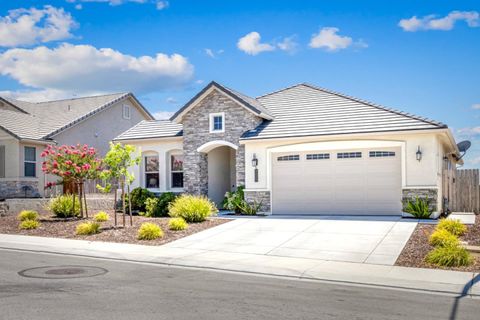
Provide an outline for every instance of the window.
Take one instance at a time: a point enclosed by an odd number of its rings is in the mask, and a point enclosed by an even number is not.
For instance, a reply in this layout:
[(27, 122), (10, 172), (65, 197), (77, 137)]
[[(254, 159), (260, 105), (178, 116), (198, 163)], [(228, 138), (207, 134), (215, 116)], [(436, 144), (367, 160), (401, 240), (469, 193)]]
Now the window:
[(277, 161), (294, 161), (299, 160), (299, 155), (285, 155), (287, 156), (283, 156), (277, 157)]
[(307, 154), (306, 157), (307, 160), (317, 160), (330, 159), (330, 154), (328, 153), (322, 153), (318, 154)]
[(183, 188), (183, 155), (178, 154), (180, 155), (171, 155), (171, 188)]
[(341, 153), (337, 153), (337, 159), (357, 158), (361, 158), (362, 157), (362, 153), (360, 152), (343, 152)]
[(0, 178), (5, 178), (5, 146), (1, 145), (0, 146)]
[(24, 147), (24, 176), (27, 177), (36, 177), (36, 148), (34, 147)]
[(123, 105), (123, 118), (126, 119), (130, 119), (131, 117), (131, 109), (129, 105)]
[(159, 161), (158, 156), (146, 156), (144, 157), (145, 163), (145, 187), (148, 188), (159, 188)]
[(224, 132), (225, 128), (224, 127), (224, 113), (213, 113), (211, 114), (210, 115), (210, 132), (213, 133), (220, 132)]
[(370, 151), (369, 153), (369, 157), (395, 157), (395, 152), (387, 151)]

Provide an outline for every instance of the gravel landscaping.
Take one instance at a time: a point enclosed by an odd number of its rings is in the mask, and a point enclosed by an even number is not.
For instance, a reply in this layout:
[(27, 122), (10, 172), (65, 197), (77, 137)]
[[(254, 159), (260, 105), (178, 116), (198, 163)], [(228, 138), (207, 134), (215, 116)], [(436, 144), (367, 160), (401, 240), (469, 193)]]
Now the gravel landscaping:
[[(475, 262), (471, 266), (465, 267), (450, 268), (446, 267), (440, 267), (426, 263), (425, 258), (426, 256), (434, 247), (429, 244), (429, 237), (433, 232), (436, 226), (437, 225), (419, 223), (396, 262), (396, 265), (400, 266), (413, 267), (430, 268), (463, 271), (480, 272), (480, 258), (476, 258)], [(467, 226), (468, 230), (466, 234), (460, 237), (460, 241), (466, 241), (470, 245), (480, 245), (480, 215), (476, 215), (476, 223), (473, 225)]]
[[(101, 223), (101, 232), (97, 234), (84, 236), (76, 235), (75, 232), (76, 226), (82, 222), (93, 221), (93, 219), (61, 219), (53, 217), (51, 214), (41, 214), (39, 221), (41, 224), (38, 229), (28, 230), (22, 230), (18, 228), (19, 222), (15, 216), (10, 216), (0, 217), (0, 233), (63, 238), (85, 240), (112, 242), (129, 243), (147, 245), (162, 245), (201, 231), (230, 221), (230, 219), (211, 217), (206, 221), (199, 223), (190, 223), (188, 229), (181, 231), (172, 231), (168, 229), (168, 222), (170, 218), (149, 218), (138, 216), (133, 216), (133, 226), (130, 226), (129, 217), (126, 217), (126, 228), (121, 227), (122, 215), (118, 214), (119, 227), (114, 228), (113, 211), (110, 211), (110, 221)], [(161, 227), (164, 232), (164, 236), (158, 239), (146, 241), (137, 239), (137, 232), (140, 226), (143, 222), (149, 222), (157, 224)]]

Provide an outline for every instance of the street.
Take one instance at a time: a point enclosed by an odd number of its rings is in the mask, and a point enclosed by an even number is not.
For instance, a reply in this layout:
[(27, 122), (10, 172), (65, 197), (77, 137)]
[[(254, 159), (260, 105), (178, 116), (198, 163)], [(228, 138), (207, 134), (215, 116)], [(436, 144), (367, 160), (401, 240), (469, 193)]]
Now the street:
[[(457, 298), (446, 295), (311, 281), (172, 267), (157, 265), (38, 253), (0, 250), (0, 318), (5, 320), (28, 319), (67, 319), (71, 320), (80, 319), (239, 319), (446, 319), (477, 319), (480, 312), (480, 300), (467, 297)], [(40, 267), (52, 267), (44, 269), (30, 269)]]

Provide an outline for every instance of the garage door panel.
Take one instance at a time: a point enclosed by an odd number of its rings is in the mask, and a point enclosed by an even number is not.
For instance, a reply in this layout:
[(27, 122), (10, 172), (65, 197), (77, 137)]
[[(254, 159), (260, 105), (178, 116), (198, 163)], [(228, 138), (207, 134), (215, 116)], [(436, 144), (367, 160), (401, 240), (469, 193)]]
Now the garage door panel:
[(299, 160), (291, 161), (276, 161), (277, 157), (284, 154), (274, 155), (272, 171), (272, 209), (274, 214), (375, 214), (384, 215), (392, 214), (397, 215), (401, 213), (401, 166), (399, 149), (390, 148), (382, 151), (395, 151), (395, 156), (378, 157), (370, 158), (368, 149), (356, 150), (348, 150), (344, 152), (361, 152), (362, 158), (337, 159), (337, 151), (324, 151), (320, 153), (330, 153), (330, 159), (322, 159), (306, 160), (306, 154), (312, 154), (319, 153), (314, 151), (295, 153), (299, 155)]

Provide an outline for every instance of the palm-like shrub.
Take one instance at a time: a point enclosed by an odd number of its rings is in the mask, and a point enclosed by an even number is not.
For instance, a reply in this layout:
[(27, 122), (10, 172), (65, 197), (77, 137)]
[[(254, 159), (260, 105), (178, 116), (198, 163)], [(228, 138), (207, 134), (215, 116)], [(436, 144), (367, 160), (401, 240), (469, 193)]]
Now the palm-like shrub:
[(79, 235), (91, 235), (96, 234), (100, 232), (100, 224), (96, 222), (87, 222), (83, 223), (80, 223), (76, 228), (76, 234)]
[(19, 221), (34, 220), (38, 220), (39, 216), (38, 212), (31, 210), (23, 210), (18, 214), (17, 218)]
[(444, 247), (449, 246), (457, 246), (459, 245), (459, 241), (457, 237), (446, 230), (442, 229), (439, 229), (434, 232), (431, 235), (429, 239), (430, 244), (434, 246), (440, 246)]
[(432, 213), (434, 211), (430, 209), (429, 204), (429, 199), (422, 199), (418, 197), (416, 197), (414, 201), (408, 201), (405, 207), (404, 206), (404, 211), (412, 215), (416, 218), (421, 219), (428, 219)]
[(205, 221), (208, 217), (217, 213), (218, 211), (214, 203), (204, 196), (199, 196), (189, 195), (185, 194), (178, 197), (169, 205), (169, 215), (172, 217), (179, 217), (183, 218), (186, 222), (190, 223), (201, 222)]
[(109, 220), (109, 216), (106, 212), (102, 211), (100, 211), (94, 216), (94, 220), (97, 222), (105, 222)]
[(147, 222), (142, 224), (139, 229), (138, 232), (137, 238), (140, 240), (153, 240), (163, 236), (164, 234), (161, 228), (156, 224)]
[(36, 220), (24, 220), (19, 224), (19, 228), (22, 229), (26, 230), (37, 229), (40, 225), (40, 223)]
[(466, 266), (470, 265), (473, 261), (473, 259), (469, 252), (465, 248), (458, 246), (444, 246), (446, 247), (439, 246), (433, 250), (427, 255), (426, 260), (427, 262), (438, 266), (451, 267), (457, 267)]
[(463, 235), (467, 230), (467, 227), (463, 224), (462, 224), (460, 220), (442, 219), (441, 219), (438, 224), (437, 229), (440, 230), (445, 230), (449, 232), (454, 235), (459, 236)]
[(188, 228), (188, 224), (183, 218), (179, 217), (177, 218), (171, 218), (169, 221), (168, 225), (170, 230), (179, 231), (184, 230)]
[(48, 205), (48, 209), (57, 217), (62, 218), (77, 217), (80, 213), (80, 203), (78, 197), (75, 197), (75, 207), (74, 204), (72, 195), (62, 195), (51, 199)]

